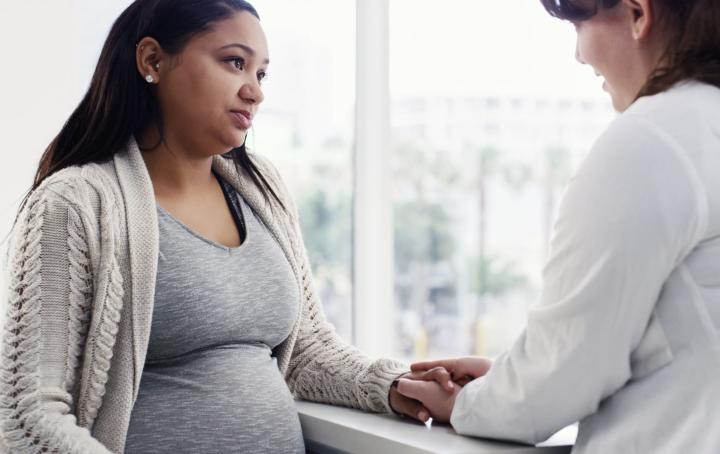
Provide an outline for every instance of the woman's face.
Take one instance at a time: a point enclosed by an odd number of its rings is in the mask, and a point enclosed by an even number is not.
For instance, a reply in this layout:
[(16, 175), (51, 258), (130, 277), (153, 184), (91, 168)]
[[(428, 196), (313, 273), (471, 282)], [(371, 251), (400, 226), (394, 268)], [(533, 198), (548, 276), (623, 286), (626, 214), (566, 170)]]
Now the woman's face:
[(604, 78), (603, 89), (610, 94), (615, 109), (621, 113), (632, 104), (657, 63), (656, 54), (650, 45), (649, 38), (642, 40), (636, 39), (638, 27), (638, 11), (627, 6), (625, 2), (621, 2), (616, 6), (610, 9), (601, 10), (590, 19), (574, 23), (577, 32), (576, 57), (579, 62), (593, 67), (597, 75)]
[(247, 12), (240, 12), (225, 20), (215, 23), (211, 30), (193, 37), (179, 55), (160, 60), (160, 70), (158, 74), (157, 93), (163, 116), (166, 133), (196, 152), (203, 155), (223, 153), (244, 143), (247, 132), (258, 109), (264, 98), (261, 84), (266, 72), (269, 61), (266, 38), (257, 18)]

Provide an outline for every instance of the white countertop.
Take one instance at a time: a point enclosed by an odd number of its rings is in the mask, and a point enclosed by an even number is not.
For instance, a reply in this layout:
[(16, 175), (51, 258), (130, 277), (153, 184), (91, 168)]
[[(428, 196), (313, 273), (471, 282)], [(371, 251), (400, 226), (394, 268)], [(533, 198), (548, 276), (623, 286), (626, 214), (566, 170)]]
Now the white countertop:
[(431, 453), (446, 454), (484, 454), (488, 453), (519, 454), (569, 454), (577, 433), (575, 426), (571, 426), (559, 432), (549, 440), (536, 447), (467, 437), (456, 434), (449, 425), (425, 425), (412, 420), (399, 418), (393, 415), (379, 415), (342, 407), (300, 401), (296, 402), (304, 435), (309, 453), (318, 453), (427, 454)]

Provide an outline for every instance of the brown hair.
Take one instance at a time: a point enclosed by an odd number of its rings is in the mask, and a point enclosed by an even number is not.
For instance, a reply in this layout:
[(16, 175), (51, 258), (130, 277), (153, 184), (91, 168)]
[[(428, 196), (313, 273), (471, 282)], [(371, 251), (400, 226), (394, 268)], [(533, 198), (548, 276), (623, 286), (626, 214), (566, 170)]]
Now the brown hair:
[[(651, 0), (657, 11), (658, 23), (665, 33), (666, 47), (660, 63), (651, 74), (643, 87), (638, 94), (638, 98), (663, 92), (679, 82), (687, 80), (694, 80), (720, 87), (720, 2), (716, 0)], [(599, 9), (609, 9), (618, 5), (621, 0), (540, 0), (549, 14), (560, 19), (577, 22), (589, 19), (595, 15)]]

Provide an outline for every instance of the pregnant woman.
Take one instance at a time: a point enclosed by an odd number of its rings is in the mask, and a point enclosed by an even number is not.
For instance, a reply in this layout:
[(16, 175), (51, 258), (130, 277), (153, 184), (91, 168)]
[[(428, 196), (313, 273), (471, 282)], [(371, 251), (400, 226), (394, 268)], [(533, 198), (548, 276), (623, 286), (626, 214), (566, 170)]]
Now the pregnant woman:
[[(246, 151), (245, 136), (263, 100), (262, 84), (270, 61), (266, 41), (256, 10), (243, 0), (135, 0), (115, 22), (104, 46), (88, 92), (43, 156), (33, 186), (18, 216), (9, 249), (9, 297), (0, 364), (0, 452), (25, 453), (302, 453), (305, 448), (293, 397), (427, 419), (427, 412), (417, 401), (401, 396), (390, 383), (408, 369), (394, 360), (372, 360), (338, 338), (324, 316), (316, 294), (293, 202), (274, 167), (264, 158)], [(442, 377), (433, 373), (408, 376)]]

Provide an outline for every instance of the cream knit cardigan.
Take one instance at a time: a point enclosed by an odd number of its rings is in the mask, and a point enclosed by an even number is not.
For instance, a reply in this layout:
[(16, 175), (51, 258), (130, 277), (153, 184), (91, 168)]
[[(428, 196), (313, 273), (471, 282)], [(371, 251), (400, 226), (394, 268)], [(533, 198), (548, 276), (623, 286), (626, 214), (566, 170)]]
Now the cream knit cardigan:
[[(151, 181), (136, 142), (131, 139), (125, 149), (108, 162), (66, 168), (47, 179), (28, 199), (11, 238), (8, 255), (9, 285), (0, 370), (0, 450), (15, 453), (122, 453), (132, 409), (136, 399), (146, 355), (152, 317), (159, 242), (155, 199)], [(339, 339), (326, 319), (313, 288), (313, 280), (300, 232), (296, 209), (276, 170), (265, 159), (252, 154), (253, 160), (289, 210), (287, 215), (265, 199), (246, 174), (238, 174), (232, 161), (216, 155), (212, 167), (239, 191), (279, 243), (292, 268), (300, 291), (300, 314), (289, 337), (273, 351), (288, 386), (296, 398), (354, 407), (377, 412), (389, 412), (388, 393), (392, 380), (408, 370), (403, 364), (390, 360), (372, 360)]]

